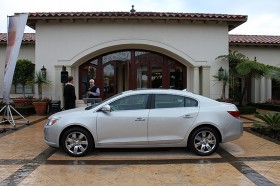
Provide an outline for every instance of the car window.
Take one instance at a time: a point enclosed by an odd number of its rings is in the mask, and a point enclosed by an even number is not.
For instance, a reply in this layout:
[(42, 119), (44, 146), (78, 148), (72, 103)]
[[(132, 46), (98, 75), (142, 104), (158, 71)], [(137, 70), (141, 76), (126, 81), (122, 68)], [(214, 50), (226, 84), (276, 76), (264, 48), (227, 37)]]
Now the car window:
[(125, 97), (124, 97), (113, 102), (109, 104), (111, 107), (113, 111), (120, 110), (132, 110), (145, 109), (146, 107), (149, 95), (147, 94), (141, 94), (137, 95), (133, 95)]
[(182, 96), (174, 95), (160, 94), (156, 94), (155, 97), (155, 108), (169, 108), (184, 107), (184, 97)]
[(197, 107), (198, 105), (198, 101), (194, 99), (186, 97), (185, 98), (185, 107)]

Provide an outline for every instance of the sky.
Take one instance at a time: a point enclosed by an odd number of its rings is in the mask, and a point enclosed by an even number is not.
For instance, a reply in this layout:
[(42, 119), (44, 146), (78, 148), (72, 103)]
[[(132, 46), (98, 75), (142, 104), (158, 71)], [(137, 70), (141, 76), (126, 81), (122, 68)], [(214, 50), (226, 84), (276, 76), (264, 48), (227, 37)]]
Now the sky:
[[(132, 5), (134, 5), (134, 9), (139, 12), (165, 12), (188, 13), (203, 13), (220, 14), (247, 15), (249, 20), (228, 33), (230, 34), (259, 35), (275, 35), (280, 36), (280, 0), (1, 0), (0, 5), (1, 5), (0, 12), (0, 33), (7, 33), (7, 16), (11, 16), (15, 13), (36, 12), (109, 12), (129, 12)], [(32, 29), (26, 26), (25, 33), (36, 32)]]

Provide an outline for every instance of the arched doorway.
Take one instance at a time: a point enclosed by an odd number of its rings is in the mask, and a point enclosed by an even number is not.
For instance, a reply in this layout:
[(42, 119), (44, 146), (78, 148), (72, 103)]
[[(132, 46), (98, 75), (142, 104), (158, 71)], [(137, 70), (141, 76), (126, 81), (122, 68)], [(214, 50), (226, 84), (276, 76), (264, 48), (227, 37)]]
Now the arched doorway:
[(116, 51), (98, 56), (86, 62), (79, 66), (79, 99), (81, 99), (85, 96), (89, 86), (88, 79), (95, 79), (96, 85), (100, 88), (101, 94), (101, 98), (104, 99), (120, 92), (132, 89), (141, 88), (163, 88), (182, 89), (186, 88), (186, 69), (187, 67), (175, 60), (163, 54), (150, 51), (138, 50), (125, 50), (121, 51)]

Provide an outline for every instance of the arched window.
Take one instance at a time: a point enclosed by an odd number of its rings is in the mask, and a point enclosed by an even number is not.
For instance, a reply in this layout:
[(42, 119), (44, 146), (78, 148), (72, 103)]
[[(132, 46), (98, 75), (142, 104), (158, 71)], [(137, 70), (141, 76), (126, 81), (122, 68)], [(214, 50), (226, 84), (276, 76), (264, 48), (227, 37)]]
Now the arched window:
[(102, 99), (106, 98), (123, 91), (139, 88), (163, 88), (182, 89), (186, 88), (186, 66), (175, 60), (163, 54), (150, 51), (138, 50), (124, 50), (122, 51), (116, 51), (98, 56), (86, 62), (79, 67), (79, 98), (81, 99), (88, 89), (88, 82), (91, 78), (95, 79), (95, 83), (100, 89)]

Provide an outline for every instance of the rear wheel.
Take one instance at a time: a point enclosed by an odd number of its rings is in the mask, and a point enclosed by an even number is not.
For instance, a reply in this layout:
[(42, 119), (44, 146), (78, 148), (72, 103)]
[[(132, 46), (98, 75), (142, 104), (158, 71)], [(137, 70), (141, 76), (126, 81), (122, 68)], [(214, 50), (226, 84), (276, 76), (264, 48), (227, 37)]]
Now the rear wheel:
[(191, 134), (189, 139), (188, 144), (192, 151), (201, 156), (206, 156), (211, 154), (215, 152), (219, 145), (219, 136), (215, 130), (209, 127), (200, 127), (202, 128), (195, 129)]
[(93, 140), (89, 132), (86, 130), (82, 128), (78, 127), (74, 127), (67, 130), (63, 133), (61, 140), (62, 140), (61, 143), (64, 151), (71, 156), (78, 157), (84, 156), (89, 153), (92, 149), (93, 145)]

